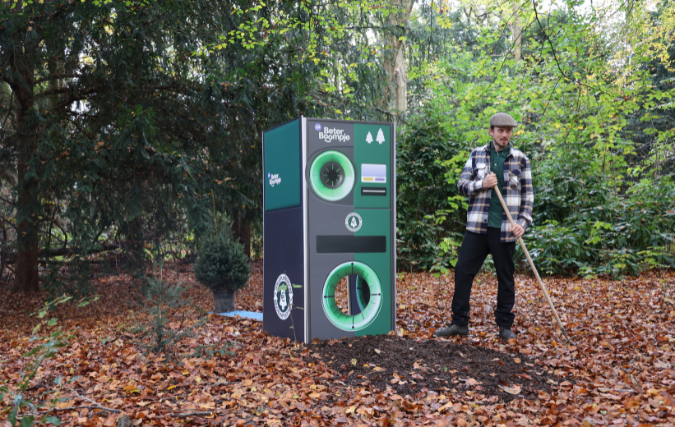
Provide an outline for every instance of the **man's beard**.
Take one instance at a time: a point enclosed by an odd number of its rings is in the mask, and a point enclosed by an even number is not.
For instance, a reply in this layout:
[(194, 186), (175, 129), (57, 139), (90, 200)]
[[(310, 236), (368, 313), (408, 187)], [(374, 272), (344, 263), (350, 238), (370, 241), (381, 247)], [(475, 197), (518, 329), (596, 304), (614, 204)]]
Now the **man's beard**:
[(506, 147), (509, 143), (510, 142), (508, 139), (503, 142), (503, 143), (495, 138), (493, 138), (493, 142), (500, 147)]

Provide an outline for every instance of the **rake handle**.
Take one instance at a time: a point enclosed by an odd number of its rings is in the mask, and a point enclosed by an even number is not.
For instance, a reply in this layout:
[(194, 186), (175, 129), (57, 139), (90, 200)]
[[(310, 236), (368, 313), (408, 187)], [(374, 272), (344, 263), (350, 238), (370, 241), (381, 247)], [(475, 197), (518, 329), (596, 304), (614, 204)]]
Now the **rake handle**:
[[(518, 237), (517, 239), (534, 273), (540, 287), (554, 315), (556, 321), (568, 343), (571, 342), (560, 319), (547, 290), (542, 280), (521, 237)], [(505, 202), (497, 186), (494, 187), (494, 189), (499, 198), (505, 213), (513, 228), (516, 224), (514, 220), (513, 220)]]

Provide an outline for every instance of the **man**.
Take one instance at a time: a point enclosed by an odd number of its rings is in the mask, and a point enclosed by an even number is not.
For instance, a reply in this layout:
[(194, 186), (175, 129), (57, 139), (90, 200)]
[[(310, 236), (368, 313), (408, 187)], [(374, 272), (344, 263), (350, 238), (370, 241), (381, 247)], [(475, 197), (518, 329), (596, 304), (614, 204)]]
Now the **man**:
[[(459, 192), (470, 197), (466, 233), (459, 252), (459, 258), (455, 267), (455, 291), (452, 303), (452, 322), (448, 327), (435, 331), (435, 336), (467, 336), (470, 306), (470, 295), (473, 281), (488, 254), (492, 254), (498, 280), (497, 306), (494, 312), (501, 339), (507, 340), (516, 337), (511, 330), (515, 315), (511, 312), (515, 302), (514, 261), (515, 241), (524, 234), (525, 230), (532, 222), (533, 193), (529, 159), (521, 152), (510, 144), (512, 133), (517, 124), (511, 116), (505, 113), (496, 113), (489, 120), (492, 142), (473, 151), (462, 172), (458, 185)], [(517, 225), (512, 228), (494, 189), (497, 185), (500, 190), (510, 213)]]

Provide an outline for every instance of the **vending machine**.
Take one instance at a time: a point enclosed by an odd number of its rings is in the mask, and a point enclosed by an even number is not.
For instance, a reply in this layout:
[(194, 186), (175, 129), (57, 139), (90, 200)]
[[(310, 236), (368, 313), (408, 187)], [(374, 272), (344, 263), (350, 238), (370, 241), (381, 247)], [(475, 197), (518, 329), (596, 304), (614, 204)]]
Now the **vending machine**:
[[(395, 254), (396, 235), (395, 188), (395, 124), (389, 123), (343, 121), (302, 117), (263, 132), (264, 210), (263, 236), (264, 266), (263, 329), (271, 334), (309, 343), (314, 338), (324, 339), (368, 335), (385, 334), (395, 329), (395, 297), (396, 293)], [(345, 277), (348, 283), (348, 304), (342, 311), (334, 298), (338, 284)]]

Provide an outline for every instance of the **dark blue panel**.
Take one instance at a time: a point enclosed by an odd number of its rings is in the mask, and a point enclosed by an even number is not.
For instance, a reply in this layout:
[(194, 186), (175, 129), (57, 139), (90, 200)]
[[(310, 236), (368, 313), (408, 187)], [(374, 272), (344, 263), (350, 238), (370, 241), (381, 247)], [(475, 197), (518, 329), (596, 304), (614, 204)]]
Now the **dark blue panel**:
[[(303, 224), (302, 207), (264, 212), (264, 266), (263, 325), (263, 330), (275, 336), (292, 338), (302, 342), (304, 338), (304, 315), (305, 303), (304, 299)], [(289, 318), (282, 320), (275, 309), (274, 295), (275, 284), (281, 275), (286, 275), (293, 284), (302, 286), (302, 288), (293, 288), (293, 306), (302, 308), (292, 309)], [(285, 305), (290, 303), (286, 297)], [(278, 307), (283, 306), (279, 300)]]
[(358, 303), (358, 299), (357, 294), (359, 291), (357, 284), (358, 278), (357, 274), (348, 276), (349, 292), (349, 299), (350, 315), (354, 316), (361, 313), (361, 310)]

